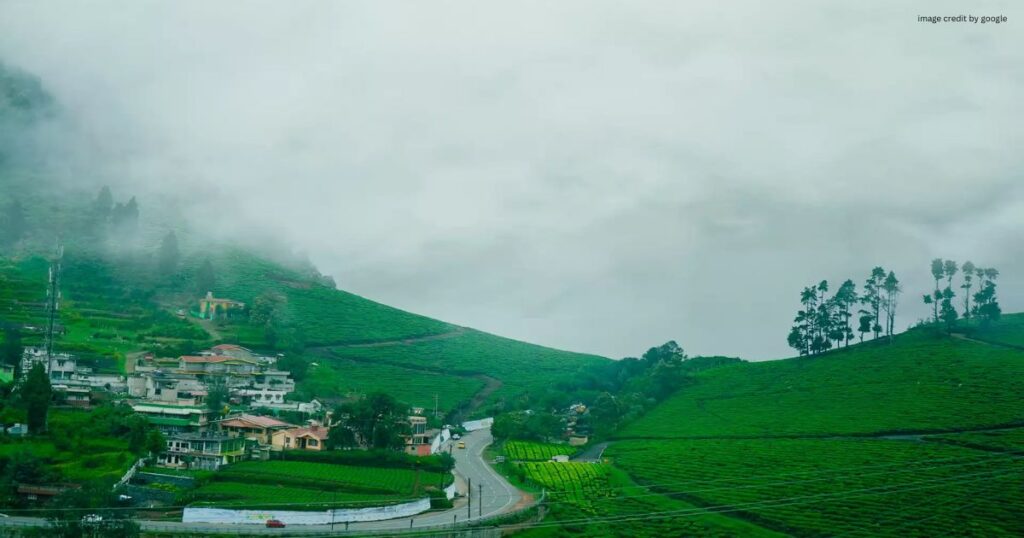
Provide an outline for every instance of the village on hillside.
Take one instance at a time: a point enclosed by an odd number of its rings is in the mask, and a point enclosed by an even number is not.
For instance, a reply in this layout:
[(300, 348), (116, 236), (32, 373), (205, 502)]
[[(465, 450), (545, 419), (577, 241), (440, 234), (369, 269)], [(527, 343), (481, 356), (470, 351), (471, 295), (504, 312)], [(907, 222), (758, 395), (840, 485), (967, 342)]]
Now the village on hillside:
[[(161, 357), (151, 352), (132, 354), (125, 360), (125, 374), (101, 373), (81, 364), (73, 354), (49, 351), (41, 347), (25, 347), (19, 372), (24, 376), (37, 364), (41, 365), (55, 391), (67, 406), (86, 408), (105, 402), (122, 401), (160, 430), (166, 441), (166, 450), (156, 456), (155, 465), (171, 468), (213, 470), (237, 461), (270, 459), (272, 451), (296, 450), (319, 451), (327, 449), (330, 428), (339, 427), (331, 410), (318, 400), (298, 401), (292, 397), (296, 387), (290, 373), (277, 367), (278, 357), (259, 354), (237, 344), (219, 344), (192, 355)], [(409, 408), (404, 429), (405, 453), (419, 456), (434, 454), (450, 433), (440, 428), (428, 428), (423, 408)], [(216, 298), (210, 292), (198, 301), (198, 309), (192, 314), (201, 319), (216, 319), (246, 306), (242, 302)], [(8, 428), (8, 433), (25, 434), (25, 427), (21, 424)]]

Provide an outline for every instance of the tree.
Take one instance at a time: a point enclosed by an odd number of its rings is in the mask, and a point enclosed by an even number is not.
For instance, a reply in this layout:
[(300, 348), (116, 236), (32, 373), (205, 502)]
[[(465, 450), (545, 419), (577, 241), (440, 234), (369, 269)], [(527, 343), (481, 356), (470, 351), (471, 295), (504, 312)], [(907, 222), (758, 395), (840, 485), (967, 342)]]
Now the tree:
[(872, 270), (864, 286), (865, 290), (861, 297), (861, 303), (869, 308), (865, 311), (871, 315), (871, 330), (874, 334), (874, 338), (878, 338), (882, 330), (881, 321), (882, 302), (883, 303), (882, 293), (885, 280), (887, 275), (885, 271), (882, 267), (876, 266)]
[(894, 272), (890, 270), (883, 283), (883, 290), (885, 293), (884, 304), (886, 316), (886, 332), (891, 342), (894, 333), (894, 326), (896, 311), (898, 304), (898, 298), (901, 288), (898, 280)]
[(19, 200), (13, 199), (9, 203), (3, 214), (0, 214), (0, 247), (12, 247), (25, 236), (27, 229), (27, 222), (25, 217), (24, 210)]
[(21, 388), (21, 399), (25, 407), (27, 416), (27, 426), (30, 433), (37, 434), (45, 432), (48, 412), (53, 392), (47, 375), (42, 364), (37, 362), (31, 368)]
[(952, 287), (952, 281), (953, 277), (957, 274), (959, 268), (957, 264), (954, 260), (946, 260), (943, 265), (944, 274), (947, 280), (947, 287), (950, 288)]
[[(345, 426), (340, 424), (330, 428), (327, 440), (327, 448), (332, 449), (353, 448), (359, 446), (354, 431)], [(340, 412), (336, 412), (334, 416), (340, 416)]]
[(160, 273), (167, 275), (172, 274), (176, 271), (180, 256), (177, 237), (174, 231), (170, 231), (163, 238), (160, 245), (158, 255), (158, 266)]
[(204, 295), (214, 289), (215, 285), (215, 274), (213, 265), (209, 259), (205, 259), (203, 263), (198, 267), (195, 277), (196, 290), (200, 295)]
[(871, 332), (874, 322), (874, 318), (867, 310), (860, 310), (859, 313), (860, 314), (858, 328), (860, 342), (863, 343), (865, 334)]
[(942, 259), (937, 258), (932, 260), (931, 265), (931, 271), (934, 281), (935, 286), (933, 296), (933, 300), (931, 304), (933, 305), (933, 322), (938, 323), (939, 319), (938, 304), (941, 299), (941, 295), (939, 283), (945, 274), (945, 266)]
[(841, 318), (841, 323), (837, 323), (837, 342), (842, 339), (848, 347), (851, 340), (854, 336), (854, 333), (850, 323), (853, 314), (852, 309), (859, 299), (856, 290), (856, 285), (853, 281), (848, 279), (841, 284), (834, 297), (837, 315)]
[(686, 358), (684, 350), (674, 340), (666, 343), (660, 346), (651, 348), (641, 357), (650, 365), (655, 365), (660, 362), (680, 362)]
[(963, 283), (960, 287), (965, 290), (964, 297), (964, 308), (963, 319), (969, 319), (971, 314), (971, 291), (973, 284), (973, 280), (975, 268), (974, 264), (970, 261), (966, 261), (962, 267)]
[(219, 378), (212, 378), (207, 381), (207, 395), (206, 402), (208, 410), (217, 418), (223, 413), (225, 404), (228, 400), (229, 396), (229, 391), (223, 379)]
[(145, 448), (148, 453), (155, 456), (162, 453), (166, 450), (166, 439), (162, 433), (157, 429), (154, 428), (149, 431), (146, 437)]
[(249, 320), (252, 325), (265, 325), (270, 322), (275, 315), (283, 306), (287, 302), (287, 298), (281, 293), (271, 290), (261, 294), (254, 299), (249, 311)]
[(814, 325), (817, 308), (818, 295), (815, 289), (811, 287), (805, 287), (802, 291), (800, 296), (801, 308), (794, 319), (794, 324), (787, 339), (790, 346), (797, 350), (801, 356), (811, 354), (815, 329)]
[(958, 314), (952, 303), (954, 295), (951, 288), (947, 287), (943, 292), (943, 298), (940, 309), (940, 318), (945, 325), (947, 332), (951, 334), (953, 329), (955, 326)]
[(0, 351), (0, 362), (6, 365), (14, 367), (16, 371), (20, 364), (23, 354), (23, 348), (20, 330), (15, 324), (4, 324), (4, 344)]
[(995, 280), (999, 274), (998, 270), (991, 268), (976, 268), (976, 275), (980, 275), (979, 290), (974, 296), (975, 305), (973, 314), (980, 319), (983, 325), (988, 325), (992, 322), (997, 321), (1001, 315), (1001, 309), (996, 297), (996, 287)]
[(107, 186), (103, 186), (99, 192), (93, 204), (93, 211), (97, 218), (102, 222), (104, 222), (110, 218), (110, 214), (113, 207), (113, 199), (110, 188)]

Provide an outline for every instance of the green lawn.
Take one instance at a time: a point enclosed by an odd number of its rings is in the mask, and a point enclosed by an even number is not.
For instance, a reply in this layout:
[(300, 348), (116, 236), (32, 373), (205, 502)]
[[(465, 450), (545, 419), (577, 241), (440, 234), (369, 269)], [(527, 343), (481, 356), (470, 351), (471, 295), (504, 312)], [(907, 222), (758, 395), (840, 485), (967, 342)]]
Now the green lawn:
[(954, 530), (957, 536), (1020, 536), (1024, 529), (1024, 461), (1006, 454), (981, 451), (938, 443), (871, 439), (856, 440), (788, 439), (754, 440), (629, 440), (614, 443), (605, 454), (653, 492), (674, 494), (700, 505), (725, 510), (769, 528), (799, 536), (943, 536)]
[(898, 335), (894, 344), (870, 343), (816, 357), (732, 365), (700, 373), (696, 384), (685, 388), (617, 434), (621, 438), (678, 438), (853, 434), (981, 427), (1024, 422), (1024, 406), (1020, 397), (1024, 392), (1024, 351), (962, 340), (921, 329)]

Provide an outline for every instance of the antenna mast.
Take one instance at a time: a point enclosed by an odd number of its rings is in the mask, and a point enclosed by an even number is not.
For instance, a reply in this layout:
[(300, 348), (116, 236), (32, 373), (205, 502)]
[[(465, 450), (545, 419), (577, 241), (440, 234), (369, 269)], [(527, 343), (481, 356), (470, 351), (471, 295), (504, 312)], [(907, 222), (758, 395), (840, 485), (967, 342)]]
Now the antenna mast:
[(63, 245), (58, 241), (55, 257), (51, 260), (49, 271), (48, 293), (46, 306), (47, 316), (47, 325), (44, 344), (47, 362), (47, 373), (49, 376), (52, 369), (53, 348), (55, 337), (55, 323), (60, 303), (60, 296), (59, 285), (62, 259), (63, 255)]

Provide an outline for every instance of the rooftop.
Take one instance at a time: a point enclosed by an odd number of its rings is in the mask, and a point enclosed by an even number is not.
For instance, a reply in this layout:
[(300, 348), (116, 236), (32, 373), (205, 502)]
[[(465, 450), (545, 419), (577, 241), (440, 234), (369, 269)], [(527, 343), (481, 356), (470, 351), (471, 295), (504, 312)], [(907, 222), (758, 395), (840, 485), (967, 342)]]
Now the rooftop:
[(272, 417), (246, 414), (242, 414), (237, 416), (225, 418), (220, 421), (223, 426), (238, 427), (251, 427), (253, 426), (265, 428), (270, 428), (279, 427), (283, 428), (294, 427), (292, 425)]

